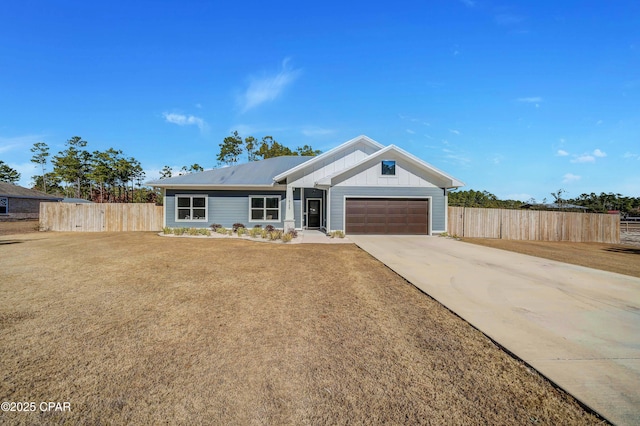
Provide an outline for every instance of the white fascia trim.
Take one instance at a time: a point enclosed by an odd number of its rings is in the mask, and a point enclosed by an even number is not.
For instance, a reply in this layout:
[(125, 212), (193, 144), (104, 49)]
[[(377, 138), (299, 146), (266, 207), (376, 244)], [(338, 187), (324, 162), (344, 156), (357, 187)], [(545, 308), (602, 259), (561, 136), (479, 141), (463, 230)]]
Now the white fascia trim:
[(273, 184), (263, 185), (218, 185), (196, 184), (175, 184), (171, 185), (156, 186), (159, 188), (165, 189), (188, 190), (275, 190), (286, 190), (286, 185)]
[(402, 157), (404, 157), (411, 163), (418, 167), (441, 176), (445, 179), (450, 181), (450, 185), (446, 186), (449, 188), (456, 188), (464, 185), (464, 183), (443, 172), (435, 167), (402, 149), (394, 145), (389, 145), (383, 149), (367, 157), (345, 169), (339, 171), (321, 179), (316, 183), (324, 185), (333, 185), (333, 180), (338, 177), (348, 172), (353, 169), (368, 163), (383, 159), (385, 154), (389, 152), (394, 151)]
[(279, 181), (287, 177), (292, 174), (318, 162), (329, 156), (341, 151), (359, 142), (363, 141), (375, 148), (381, 149), (385, 146), (365, 135), (360, 135), (350, 140), (303, 163), (278, 175), (274, 177), (274, 181)]

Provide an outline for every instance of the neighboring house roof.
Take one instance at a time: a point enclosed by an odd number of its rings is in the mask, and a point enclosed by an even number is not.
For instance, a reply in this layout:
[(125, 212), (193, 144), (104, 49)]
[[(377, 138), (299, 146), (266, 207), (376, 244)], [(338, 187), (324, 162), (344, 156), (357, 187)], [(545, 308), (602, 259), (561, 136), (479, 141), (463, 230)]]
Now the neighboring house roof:
[(0, 196), (5, 197), (17, 198), (30, 199), (35, 199), (58, 200), (56, 201), (62, 200), (62, 198), (53, 196), (40, 191), (22, 187), (20, 186), (5, 182), (0, 182)]
[(449, 188), (456, 188), (464, 186), (464, 183), (438, 169), (415, 156), (394, 145), (390, 145), (354, 164), (329, 176), (320, 179), (317, 183), (321, 185), (332, 185), (339, 181), (341, 177), (349, 173), (356, 168), (381, 161), (392, 155), (395, 157), (401, 158), (440, 180), (444, 187)]
[(384, 149), (384, 146), (376, 141), (364, 135), (361, 135), (340, 145), (339, 146), (314, 157), (308, 161), (290, 169), (284, 171), (280, 174), (274, 177), (273, 179), (278, 182), (295, 173), (322, 161), (326, 158), (331, 156), (337, 153), (348, 149), (360, 143), (364, 143), (378, 150)]
[(535, 208), (558, 209), (571, 209), (588, 210), (587, 207), (571, 204), (564, 203), (560, 205), (556, 203), (551, 203), (545, 204), (539, 203), (541, 204), (525, 204), (520, 207), (523, 208)]
[(315, 157), (301, 156), (283, 156), (210, 170), (147, 182), (148, 185), (156, 187), (170, 187), (175, 188), (188, 187), (243, 186), (274, 186), (274, 176), (308, 161)]
[(64, 203), (72, 203), (79, 204), (92, 203), (94, 202), (85, 199), (79, 198), (66, 197), (61, 201)]

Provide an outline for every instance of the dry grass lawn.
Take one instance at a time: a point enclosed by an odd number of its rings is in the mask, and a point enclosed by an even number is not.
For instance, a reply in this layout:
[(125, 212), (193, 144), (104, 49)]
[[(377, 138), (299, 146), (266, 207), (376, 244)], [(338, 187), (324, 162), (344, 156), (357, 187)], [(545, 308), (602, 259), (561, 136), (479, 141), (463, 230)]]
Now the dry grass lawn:
[(33, 233), (0, 237), (0, 375), (1, 401), (70, 401), (72, 410), (66, 413), (0, 413), (0, 423), (25, 424), (125, 424), (428, 424), (594, 424), (600, 421), (529, 368), (500, 350), (489, 339), (353, 245), (275, 245), (231, 240), (162, 238), (149, 233), (104, 234)]
[(464, 241), (480, 245), (517, 252), (567, 263), (633, 276), (640, 277), (640, 246), (636, 246), (617, 244), (593, 243), (553, 242), (533, 241), (523, 241), (476, 238), (464, 238)]

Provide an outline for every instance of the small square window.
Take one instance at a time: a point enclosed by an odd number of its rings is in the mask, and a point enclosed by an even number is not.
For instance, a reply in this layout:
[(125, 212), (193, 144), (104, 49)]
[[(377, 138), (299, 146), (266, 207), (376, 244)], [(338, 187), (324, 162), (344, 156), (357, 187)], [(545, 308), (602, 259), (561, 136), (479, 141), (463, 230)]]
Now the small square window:
[(396, 162), (392, 160), (383, 160), (381, 164), (381, 172), (383, 176), (395, 176), (396, 172)]
[(0, 197), (0, 214), (8, 214), (8, 198), (4, 197)]

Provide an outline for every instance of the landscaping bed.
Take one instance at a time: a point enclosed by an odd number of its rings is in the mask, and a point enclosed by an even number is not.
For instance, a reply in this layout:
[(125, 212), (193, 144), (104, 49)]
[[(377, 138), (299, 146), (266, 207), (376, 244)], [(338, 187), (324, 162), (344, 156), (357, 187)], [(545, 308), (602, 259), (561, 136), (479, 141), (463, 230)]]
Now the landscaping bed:
[(253, 244), (237, 239), (159, 238), (153, 233), (38, 233), (0, 238), (0, 268), (3, 272), (3, 284), (0, 288), (0, 393), (3, 401), (70, 401), (71, 412), (0, 412), (0, 423), (22, 424), (99, 423), (130, 424), (386, 424), (596, 424), (602, 420), (582, 409), (573, 398), (500, 349), (486, 337), (354, 245)]

